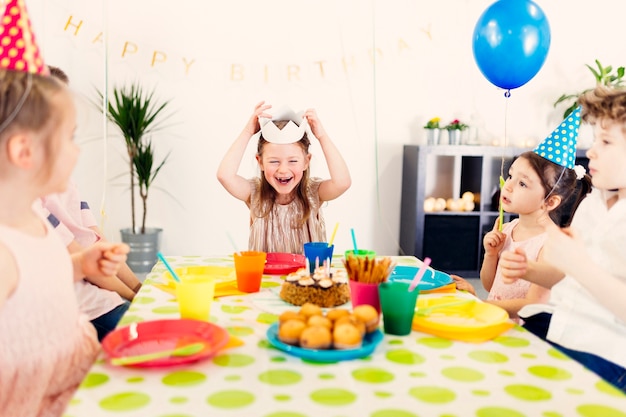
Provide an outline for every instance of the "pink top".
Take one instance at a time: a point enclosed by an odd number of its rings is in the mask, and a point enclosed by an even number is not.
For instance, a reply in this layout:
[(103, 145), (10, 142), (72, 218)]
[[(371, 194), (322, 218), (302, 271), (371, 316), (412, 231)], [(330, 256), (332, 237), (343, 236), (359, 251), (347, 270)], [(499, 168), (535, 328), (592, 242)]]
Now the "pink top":
[(19, 273), (17, 287), (0, 309), (0, 416), (60, 416), (78, 385), (85, 376), (100, 350), (95, 330), (84, 315), (79, 312), (73, 287), (73, 272), (69, 253), (49, 224), (42, 218), (47, 230), (46, 237), (34, 237), (0, 224), (0, 242), (8, 248), (14, 257)]
[(89, 246), (102, 238), (91, 228), (97, 226), (96, 220), (87, 202), (81, 200), (76, 184), (70, 181), (66, 191), (62, 193), (49, 195), (42, 199), (42, 205), (53, 217), (49, 219), (57, 231), (61, 234), (63, 243), (67, 246), (74, 240), (83, 246)]
[[(533, 261), (537, 260), (539, 253), (542, 248), (547, 237), (547, 233), (543, 233), (522, 241), (513, 241), (512, 237), (512, 232), (519, 222), (519, 219), (514, 219), (511, 222), (504, 224), (502, 232), (507, 235), (505, 243), (500, 253), (507, 251), (512, 251), (518, 248), (522, 248), (526, 253), (528, 260)], [(525, 298), (531, 285), (529, 281), (520, 279), (511, 284), (504, 284), (502, 280), (502, 273), (499, 265), (498, 265), (492, 287), (488, 295), (487, 300), (497, 300), (518, 299)], [(549, 298), (549, 291), (546, 291), (539, 302), (547, 302)]]
[[(97, 223), (87, 203), (81, 200), (76, 186), (71, 180), (65, 193), (54, 194), (42, 198), (42, 204), (50, 222), (60, 234), (63, 243), (67, 246), (74, 240), (84, 247), (90, 246), (102, 238), (92, 229)], [(121, 296), (116, 292), (101, 288), (83, 279), (74, 283), (80, 309), (92, 320), (112, 310), (124, 302)]]

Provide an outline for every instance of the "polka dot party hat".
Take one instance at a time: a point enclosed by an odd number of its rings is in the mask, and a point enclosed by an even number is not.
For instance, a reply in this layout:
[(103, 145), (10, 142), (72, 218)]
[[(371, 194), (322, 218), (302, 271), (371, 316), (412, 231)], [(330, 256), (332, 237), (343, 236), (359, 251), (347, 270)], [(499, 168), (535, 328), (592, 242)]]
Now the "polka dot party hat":
[(0, 68), (10, 70), (21, 71), (36, 74), (45, 75), (49, 75), (49, 70), (41, 58), (40, 51), (35, 41), (35, 36), (31, 29), (30, 21), (24, 0), (8, 0), (0, 24)]
[(579, 106), (564, 120), (561, 123), (549, 136), (534, 149), (534, 152), (546, 159), (557, 164), (567, 168), (574, 169), (576, 154), (576, 147), (581, 119), (581, 107)]

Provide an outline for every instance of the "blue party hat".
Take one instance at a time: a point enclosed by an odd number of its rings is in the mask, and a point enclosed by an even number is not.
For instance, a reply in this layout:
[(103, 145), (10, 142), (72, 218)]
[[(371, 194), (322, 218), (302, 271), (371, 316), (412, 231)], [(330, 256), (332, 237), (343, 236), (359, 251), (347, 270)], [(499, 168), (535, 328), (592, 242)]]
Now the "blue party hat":
[(534, 149), (535, 153), (552, 162), (567, 168), (573, 169), (575, 164), (576, 152), (576, 147), (581, 119), (581, 107), (579, 106), (542, 142)]

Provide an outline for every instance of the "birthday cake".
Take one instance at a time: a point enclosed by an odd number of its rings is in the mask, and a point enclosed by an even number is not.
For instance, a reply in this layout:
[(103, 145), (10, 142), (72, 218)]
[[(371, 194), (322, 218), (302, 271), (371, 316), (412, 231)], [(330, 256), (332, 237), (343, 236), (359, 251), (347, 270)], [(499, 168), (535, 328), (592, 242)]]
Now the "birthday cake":
[(307, 268), (302, 268), (295, 272), (288, 274), (281, 287), (280, 296), (284, 301), (294, 305), (300, 306), (306, 303), (311, 303), (321, 307), (334, 307), (344, 304), (350, 300), (350, 291), (347, 274), (345, 270), (319, 267), (311, 275)]

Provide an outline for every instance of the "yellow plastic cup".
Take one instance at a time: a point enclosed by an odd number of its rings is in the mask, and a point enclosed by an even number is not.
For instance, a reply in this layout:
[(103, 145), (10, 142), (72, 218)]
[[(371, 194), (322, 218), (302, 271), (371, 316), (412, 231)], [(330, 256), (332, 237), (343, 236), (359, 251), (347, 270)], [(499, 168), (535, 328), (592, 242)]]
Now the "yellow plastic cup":
[(207, 275), (183, 275), (180, 282), (176, 282), (176, 294), (181, 318), (190, 319), (194, 319), (209, 322), (210, 309), (213, 299), (215, 291), (215, 278)]

